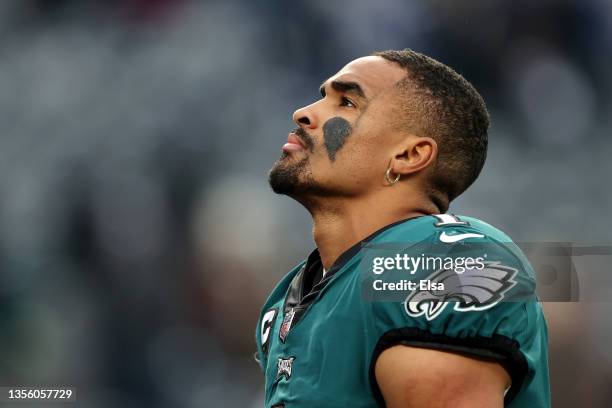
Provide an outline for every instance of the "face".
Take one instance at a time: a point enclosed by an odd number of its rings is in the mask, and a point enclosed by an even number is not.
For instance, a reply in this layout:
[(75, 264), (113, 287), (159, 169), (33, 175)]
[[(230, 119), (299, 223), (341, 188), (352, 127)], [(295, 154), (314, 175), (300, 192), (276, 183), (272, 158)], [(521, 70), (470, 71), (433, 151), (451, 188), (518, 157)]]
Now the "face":
[(297, 199), (313, 196), (343, 196), (348, 197), (365, 194), (378, 187), (392, 156), (389, 149), (395, 141), (390, 118), (393, 112), (394, 94), (394, 84), (405, 76), (405, 71), (399, 66), (380, 57), (368, 56), (352, 61), (320, 86), (321, 99), (294, 112), (293, 120), (299, 126), (290, 133), (287, 142), (282, 148), (282, 157), (274, 164), (269, 177), (270, 185), (276, 193), (289, 195)]

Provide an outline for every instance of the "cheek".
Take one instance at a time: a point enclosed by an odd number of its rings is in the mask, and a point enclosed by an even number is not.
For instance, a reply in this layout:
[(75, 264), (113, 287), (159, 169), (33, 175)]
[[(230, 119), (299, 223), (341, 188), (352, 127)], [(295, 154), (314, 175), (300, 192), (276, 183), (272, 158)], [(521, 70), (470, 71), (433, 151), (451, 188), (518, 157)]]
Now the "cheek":
[(364, 188), (369, 188), (373, 185), (377, 185), (384, 174), (385, 169), (380, 170), (380, 164), (384, 162), (380, 157), (380, 153), (377, 146), (371, 142), (358, 143), (358, 139), (363, 135), (355, 130), (351, 137), (351, 141), (344, 146), (342, 153), (338, 155), (337, 160), (329, 167), (338, 181), (342, 183), (346, 186), (352, 186), (360, 190)]
[(313, 173), (317, 180), (326, 180), (326, 183), (342, 185), (345, 189), (350, 186), (360, 189), (372, 185), (377, 185), (384, 174), (389, 160), (384, 153), (386, 143), (389, 139), (384, 129), (380, 129), (380, 121), (368, 115), (360, 117), (353, 126), (345, 119), (338, 117), (331, 118), (323, 125), (323, 151), (310, 157)]
[(387, 144), (389, 140), (389, 135), (384, 133), (377, 127), (369, 127), (363, 121), (359, 127), (354, 129), (351, 141), (345, 148), (344, 154), (350, 161), (348, 164), (354, 177), (363, 180), (368, 180), (377, 183), (384, 174), (391, 158), (391, 155), (387, 153)]

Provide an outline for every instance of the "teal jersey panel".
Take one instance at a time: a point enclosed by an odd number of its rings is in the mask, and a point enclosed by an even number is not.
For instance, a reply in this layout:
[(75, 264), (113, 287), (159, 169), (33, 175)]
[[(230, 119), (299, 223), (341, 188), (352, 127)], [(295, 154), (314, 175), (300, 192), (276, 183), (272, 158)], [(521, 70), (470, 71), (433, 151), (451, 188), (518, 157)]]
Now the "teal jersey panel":
[(309, 284), (320, 267), (320, 259), (316, 250), (303, 262), (295, 267), (275, 288), (262, 308), (256, 332), (257, 355), (265, 376), (265, 407), (379, 407), (385, 405), (372, 371), (377, 358), (387, 348), (398, 344), (449, 351), (496, 361), (506, 369), (512, 379), (512, 387), (506, 392), (505, 405), (509, 407), (550, 407), (550, 397), (547, 358), (547, 330), (540, 303), (535, 295), (535, 276), (529, 262), (510, 238), (492, 226), (471, 217), (444, 215), (417, 217), (393, 224), (372, 235), (343, 254), (322, 279)]

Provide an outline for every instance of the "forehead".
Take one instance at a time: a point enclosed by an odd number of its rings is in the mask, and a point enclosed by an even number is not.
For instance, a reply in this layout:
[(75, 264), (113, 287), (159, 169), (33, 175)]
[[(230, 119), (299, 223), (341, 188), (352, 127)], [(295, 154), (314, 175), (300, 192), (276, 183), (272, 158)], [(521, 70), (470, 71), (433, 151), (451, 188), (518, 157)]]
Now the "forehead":
[(395, 83), (405, 77), (406, 71), (398, 65), (381, 57), (375, 56), (367, 56), (352, 61), (345, 66), (333, 76), (325, 82), (330, 82), (336, 80), (357, 82), (363, 89), (367, 97), (371, 99), (391, 89)]

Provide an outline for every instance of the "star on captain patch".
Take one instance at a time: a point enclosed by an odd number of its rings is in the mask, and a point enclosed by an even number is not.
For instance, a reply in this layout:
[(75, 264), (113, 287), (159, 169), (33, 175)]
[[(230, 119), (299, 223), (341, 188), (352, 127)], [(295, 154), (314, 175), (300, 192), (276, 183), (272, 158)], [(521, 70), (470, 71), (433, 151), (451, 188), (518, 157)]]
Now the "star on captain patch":
[(280, 340), (284, 343), (287, 335), (291, 328), (292, 322), (295, 315), (295, 311), (292, 307), (285, 315), (279, 331), (279, 336)]
[(291, 357), (287, 358), (280, 358), (278, 359), (277, 368), (278, 369), (277, 374), (277, 380), (280, 380), (283, 376), (287, 381), (291, 377), (293, 360), (294, 362), (295, 358), (296, 357)]

